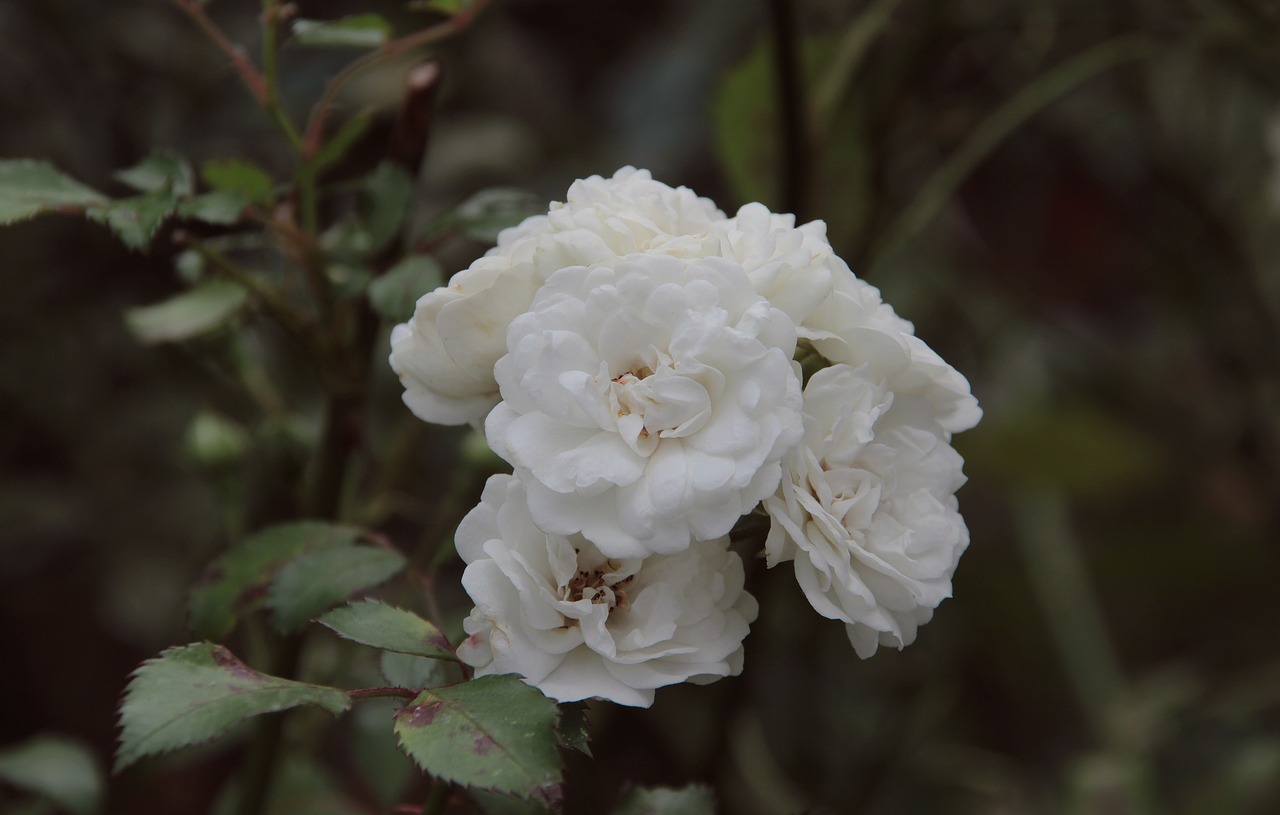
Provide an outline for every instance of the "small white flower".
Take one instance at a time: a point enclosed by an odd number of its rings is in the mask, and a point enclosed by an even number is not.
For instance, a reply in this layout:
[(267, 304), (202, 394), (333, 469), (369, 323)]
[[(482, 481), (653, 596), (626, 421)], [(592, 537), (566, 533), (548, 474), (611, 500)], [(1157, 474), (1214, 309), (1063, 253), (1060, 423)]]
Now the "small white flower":
[(834, 254), (826, 238), (826, 227), (823, 221), (814, 221), (796, 228), (794, 215), (772, 213), (760, 203), (752, 203), (741, 207), (735, 217), (717, 223), (713, 229), (714, 242), (707, 247), (706, 254), (725, 257), (741, 264), (758, 292), (799, 324), (829, 298), (832, 291), (834, 272), (848, 273), (848, 269)]
[(688, 681), (702, 684), (742, 672), (742, 642), (757, 614), (756, 600), (743, 590), (744, 573), (740, 558), (728, 549), (727, 539), (697, 542), (681, 553), (642, 559), (609, 559), (582, 536), (565, 537), (541, 532), (530, 515), (522, 483), (512, 476), (500, 475), (489, 478), (480, 504), (460, 523), (456, 538), (458, 551), (467, 564), (462, 583), (476, 605), (463, 624), (469, 636), (458, 649), (459, 658), (476, 668), (476, 675), (515, 673), (559, 702), (597, 697), (632, 706), (651, 706), (657, 687)]
[(486, 434), (493, 450), (510, 462), (528, 488), (532, 516), (543, 529), (560, 535), (580, 532), (609, 557), (633, 557), (681, 551), (694, 539), (708, 540), (728, 533), (738, 519), (778, 486), (781, 457), (801, 438), (800, 385), (791, 361), (795, 346), (795, 324), (756, 293), (740, 265), (716, 257), (684, 261), (666, 255), (636, 254), (614, 267), (570, 267), (551, 275), (526, 312), (511, 323), (507, 353), (495, 366), (503, 400), (487, 418)]
[(849, 638), (859, 656), (868, 657), (882, 644), (900, 648), (914, 641), (917, 627), (930, 619), (934, 608), (951, 594), (951, 577), (969, 538), (954, 493), (964, 482), (961, 458), (950, 446), (933, 404), (926, 398), (895, 392), (869, 363), (857, 368), (842, 363), (816, 372), (804, 390), (805, 438), (786, 460), (787, 469), (778, 492), (763, 502), (773, 521), (765, 547), (769, 566), (792, 560), (798, 582), (813, 607), (824, 616), (845, 622)]
[(938, 422), (948, 434), (960, 432), (976, 425), (983, 414), (966, 379), (915, 335), (912, 324), (896, 315), (892, 307), (882, 301), (878, 289), (859, 279), (837, 258), (839, 268), (833, 272), (834, 289), (830, 297), (798, 324), (798, 336), (812, 342), (815, 349), (829, 361), (859, 367), (867, 364), (875, 374), (887, 380), (894, 394), (917, 396), (932, 404)]
[(536, 291), (552, 272), (567, 266), (614, 263), (631, 253), (648, 252), (685, 256), (698, 253), (712, 224), (724, 218), (711, 202), (682, 187), (674, 189), (652, 179), (647, 171), (624, 167), (608, 180), (595, 176), (573, 183), (564, 203), (552, 203), (549, 215), (533, 217), (499, 234), (497, 246), (451, 279), (448, 285), (420, 297), (412, 320), (393, 329), (390, 362), (405, 388), (404, 401), (422, 419), (443, 424), (480, 424), (500, 396), (493, 374), (494, 363), (506, 352), (506, 332), (511, 320), (527, 309)]

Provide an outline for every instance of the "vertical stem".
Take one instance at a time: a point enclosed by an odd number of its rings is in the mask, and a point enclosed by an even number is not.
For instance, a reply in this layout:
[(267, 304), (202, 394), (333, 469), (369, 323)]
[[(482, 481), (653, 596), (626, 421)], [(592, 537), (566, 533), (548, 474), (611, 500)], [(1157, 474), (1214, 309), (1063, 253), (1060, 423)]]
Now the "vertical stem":
[(279, 0), (262, 0), (262, 18), (263, 32), (262, 55), (264, 86), (264, 105), (288, 140), (295, 153), (301, 155), (303, 146), (301, 138), (297, 130), (289, 120), (279, 102), (277, 57), (278, 49), (278, 32), (280, 17)]
[(1117, 656), (1071, 529), (1067, 501), (1056, 491), (1035, 491), (1020, 495), (1014, 504), (1017, 538), (1025, 557), (1032, 586), (1045, 612), (1056, 645), (1082, 708), (1089, 718), (1099, 742), (1106, 745), (1110, 740), (1111, 706), (1119, 700), (1124, 681)]
[(795, 15), (790, 0), (769, 0), (776, 78), (777, 108), (782, 146), (781, 210), (796, 214), (797, 220), (801, 220), (807, 204), (809, 175), (809, 147), (806, 135), (806, 116), (800, 70)]
[(443, 812), (451, 793), (451, 784), (437, 778), (432, 785), (421, 811), (423, 815), (439, 815)]

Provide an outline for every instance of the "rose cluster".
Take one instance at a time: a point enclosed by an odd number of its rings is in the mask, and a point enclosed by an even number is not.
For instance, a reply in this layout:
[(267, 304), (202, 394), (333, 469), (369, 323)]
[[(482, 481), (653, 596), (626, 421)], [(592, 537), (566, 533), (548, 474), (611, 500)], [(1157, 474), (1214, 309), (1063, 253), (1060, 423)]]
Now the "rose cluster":
[(404, 402), (424, 421), (474, 425), (514, 472), (490, 478), (480, 504), (459, 524), (455, 544), (466, 564), (463, 585), (474, 602), (459, 655), (479, 674), (515, 673), (561, 702), (596, 697), (648, 707), (658, 687), (685, 681), (704, 683), (742, 671), (744, 638), (759, 609), (727, 536), (743, 516), (759, 510), (771, 520), (763, 553), (770, 567), (787, 562), (816, 612), (844, 623), (855, 651), (866, 658), (882, 644), (903, 648), (951, 590), (951, 576), (969, 539), (953, 493), (965, 482), (950, 436), (975, 425), (982, 414), (965, 379), (914, 335), (914, 331), (831, 251), (822, 221), (796, 226), (794, 218), (751, 203), (728, 218), (710, 201), (627, 166), (608, 179), (595, 176), (573, 183), (564, 202), (501, 233), (496, 247), (418, 302), (413, 319), (393, 330), (391, 364), (405, 386)]

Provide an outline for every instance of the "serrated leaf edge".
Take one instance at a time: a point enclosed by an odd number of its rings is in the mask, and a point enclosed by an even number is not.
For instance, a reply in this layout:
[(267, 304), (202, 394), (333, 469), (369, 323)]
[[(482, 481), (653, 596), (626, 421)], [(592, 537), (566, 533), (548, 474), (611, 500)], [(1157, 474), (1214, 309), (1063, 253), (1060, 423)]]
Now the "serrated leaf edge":
[[(554, 812), (558, 812), (561, 805), (563, 781), (563, 767), (557, 770), (554, 784), (534, 784), (534, 793), (527, 797), (516, 791), (493, 787), (465, 783), (459, 779), (436, 773), (426, 767), (407, 749), (399, 732), (393, 728), (399, 749), (417, 766), (434, 777), (453, 783), (458, 783), (465, 787), (508, 796), (522, 800), (535, 800), (547, 804)], [(468, 720), (493, 741), (521, 770), (525, 775), (533, 779), (535, 775), (516, 760), (507, 748), (491, 736), (486, 729), (479, 726), (472, 717), (462, 714), (464, 718)], [(419, 707), (418, 700), (429, 693), (434, 694), (453, 685), (443, 688), (425, 689), (406, 706), (397, 710), (394, 719), (398, 721), (403, 714), (415, 707)], [(553, 730), (559, 750), (559, 724), (562, 713), (558, 705), (554, 705), (554, 715)]]
[[(454, 647), (445, 634), (434, 624), (412, 611), (382, 601), (375, 598), (366, 597), (350, 601), (344, 605), (333, 608), (313, 620), (345, 640), (361, 645), (383, 651), (430, 659), (435, 659), (445, 661), (460, 661), (454, 652)], [(446, 655), (433, 655), (376, 645), (351, 637), (335, 628), (323, 619), (330, 615), (356, 606), (360, 604), (374, 604), (382, 606), (411, 615), (426, 622), (436, 630), (446, 647), (439, 649), (446, 651)]]
[[(241, 722), (257, 716), (281, 712), (305, 705), (330, 712), (327, 708), (315, 702), (304, 701), (251, 714), (241, 717), (226, 727), (203, 738), (157, 750), (143, 751), (126, 758), (122, 753), (124, 747), (125, 709), (136, 694), (135, 681), (146, 667), (162, 662), (169, 654), (202, 645), (211, 645), (215, 650), (224, 652), (252, 673), (276, 679), (284, 679), (259, 672), (246, 665), (222, 645), (206, 641), (168, 647), (155, 656), (145, 660), (129, 674), (129, 679), (122, 694), (115, 717), (120, 733), (116, 740), (117, 745), (111, 775), (115, 776), (142, 759), (168, 755), (178, 751), (209, 743), (220, 738)], [(339, 688), (287, 680), (291, 683), (342, 692)], [(343, 711), (350, 709), (351, 703), (349, 697)]]

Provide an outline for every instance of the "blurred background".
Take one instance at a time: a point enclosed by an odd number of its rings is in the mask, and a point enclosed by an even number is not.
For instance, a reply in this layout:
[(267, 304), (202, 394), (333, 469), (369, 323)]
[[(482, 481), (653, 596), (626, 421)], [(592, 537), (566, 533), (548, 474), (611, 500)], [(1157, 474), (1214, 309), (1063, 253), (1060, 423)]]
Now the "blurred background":
[[(663, 689), (650, 712), (594, 705), (595, 759), (570, 758), (569, 812), (605, 813), (625, 783), (715, 785), (723, 813), (1271, 813), (1280, 811), (1280, 631), (1275, 627), (1280, 528), (1280, 7), (1266, 0), (621, 0), (507, 0), (436, 52), (446, 71), (414, 211), (425, 220), (495, 184), (559, 201), (572, 179), (632, 164), (712, 198), (728, 212), (751, 200), (827, 221), (832, 244), (939, 353), (969, 377), (987, 417), (956, 440), (970, 478), (959, 499), (973, 538), (947, 601), (909, 649), (857, 660), (840, 625), (816, 617), (784, 569), (751, 577), (763, 611), (748, 641), (745, 674), (712, 686)], [(185, 593), (201, 568), (242, 531), (288, 516), (316, 417), (316, 384), (292, 366), (288, 344), (259, 321), (180, 344), (144, 347), (126, 331), (121, 312), (182, 291), (169, 226), (146, 255), (126, 251), (99, 225), (53, 215), (0, 231), (0, 697), (0, 750), (43, 733), (83, 744), (100, 769), (110, 767), (118, 699), (132, 668), (166, 646), (186, 642)], [(200, 161), (243, 156), (287, 178), (287, 147), (198, 29), (171, 5), (153, 0), (0, 2), (0, 156), (45, 158), (99, 190), (121, 192), (111, 175), (160, 145)], [(356, 513), (406, 549), (448, 533), (476, 494), (487, 463), (468, 458), (466, 432), (422, 426), (402, 406), (380, 341)], [(323, 799), (281, 811), (384, 812), (418, 781), (386, 741), (389, 707), (375, 707), (324, 742)], [(139, 765), (108, 781), (100, 812), (206, 812), (239, 762), (236, 738)], [(346, 95), (347, 111), (371, 105), (383, 114), (347, 170), (377, 161), (410, 61), (367, 74)], [(300, 118), (345, 54), (283, 50), (284, 97)], [(430, 19), (395, 2), (299, 2), (305, 18), (377, 10), (406, 32)], [(217, 0), (206, 8), (233, 40), (257, 51), (257, 3)], [(779, 9), (793, 24), (798, 69), (781, 95), (775, 38)], [(0, 757), (0, 811), (53, 811), (26, 794)], [(456, 240), (437, 252), (447, 273), (462, 268), (486, 247)], [(455, 620), (466, 612), (453, 566), (440, 579)], [(282, 402), (244, 396), (246, 370)], [(346, 659), (333, 643), (316, 645), (315, 664)]]

